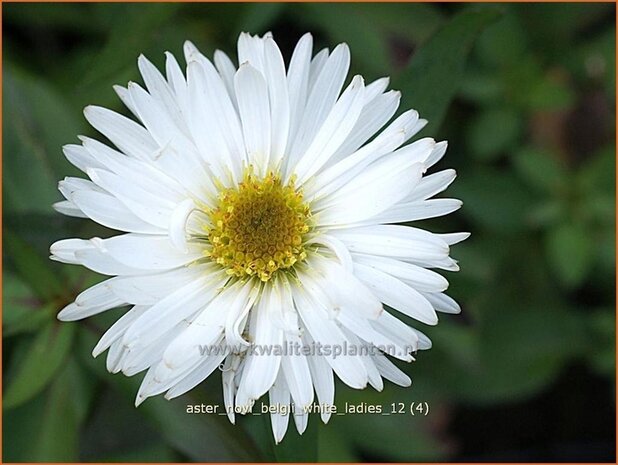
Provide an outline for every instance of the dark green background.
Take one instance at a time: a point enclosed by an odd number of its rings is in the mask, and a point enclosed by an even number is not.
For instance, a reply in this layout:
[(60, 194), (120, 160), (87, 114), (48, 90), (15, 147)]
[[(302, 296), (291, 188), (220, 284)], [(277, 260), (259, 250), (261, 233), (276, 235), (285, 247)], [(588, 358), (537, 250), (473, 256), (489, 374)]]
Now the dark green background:
[[(3, 263), (4, 461), (184, 461), (235, 460), (423, 461), (443, 460), (574, 461), (615, 460), (615, 233), (615, 13), (613, 4), (512, 4), (508, 5), (368, 4), (3, 4), (3, 214), (4, 218)], [(435, 347), (404, 368), (414, 380), (409, 390), (388, 385), (382, 393), (337, 386), (337, 402), (383, 403), (428, 401), (431, 410), (428, 416), (336, 416), (326, 427), (313, 418), (305, 435), (300, 440), (292, 424), (282, 445), (274, 448), (266, 417), (242, 418), (234, 428), (223, 417), (185, 415), (184, 407), (192, 399), (221, 403), (220, 375), (214, 375), (189, 395), (169, 403), (157, 397), (135, 410), (133, 402), (139, 379), (107, 374), (102, 359), (93, 360), (89, 354), (97, 338), (120, 313), (116, 310), (80, 323), (58, 323), (54, 314), (87, 285), (102, 279), (79, 268), (48, 261), (48, 245), (60, 238), (113, 234), (89, 221), (62, 217), (49, 206), (61, 198), (55, 186), (63, 176), (78, 174), (62, 157), (61, 144), (76, 143), (78, 134), (96, 135), (80, 114), (87, 103), (122, 109), (110, 86), (140, 79), (135, 60), (142, 52), (161, 67), (166, 49), (181, 57), (182, 42), (189, 38), (209, 56), (218, 47), (235, 55), (235, 39), (242, 29), (260, 34), (272, 29), (287, 59), (302, 32), (311, 31), (319, 48), (346, 41), (352, 50), (352, 72), (364, 74), (368, 81), (384, 75), (393, 75), (392, 86), (403, 91), (403, 108), (416, 107), (431, 123), (420, 135), (449, 140), (449, 151), (437, 168), (455, 167), (460, 175), (445, 195), (462, 199), (465, 206), (452, 216), (420, 224), (435, 231), (471, 231), (471, 239), (453, 249), (463, 271), (450, 275), (450, 292), (464, 307), (461, 316), (444, 315), (437, 327), (425, 328)]]

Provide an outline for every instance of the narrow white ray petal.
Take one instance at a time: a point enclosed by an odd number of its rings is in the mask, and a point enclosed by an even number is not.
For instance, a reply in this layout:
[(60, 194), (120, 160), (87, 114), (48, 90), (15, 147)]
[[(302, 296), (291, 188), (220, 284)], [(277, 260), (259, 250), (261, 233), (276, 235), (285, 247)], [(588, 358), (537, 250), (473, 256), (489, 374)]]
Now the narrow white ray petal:
[(113, 88), (123, 104), (129, 109), (134, 116), (139, 117), (131, 96), (127, 88), (123, 87), (119, 85), (114, 85)]
[(264, 70), (264, 40), (258, 36), (253, 36), (245, 32), (240, 33), (237, 45), (239, 65), (240, 67), (245, 63), (249, 63), (253, 67), (263, 74)]
[[(192, 280), (187, 284), (174, 291), (154, 305), (134, 322), (124, 335), (123, 342), (126, 346), (146, 345), (160, 337), (170, 328), (184, 319), (188, 319), (193, 313), (203, 310), (217, 296), (222, 279), (213, 277), (209, 278), (204, 276)], [(196, 350), (194, 346), (189, 350)]]
[(291, 169), (295, 167), (301, 157), (305, 154), (320, 130), (325, 124), (327, 118), (332, 112), (348, 72), (350, 60), (350, 53), (346, 44), (340, 44), (334, 50), (323, 67), (307, 99), (306, 104), (302, 110), (302, 115), (298, 129), (294, 136), (292, 144), (287, 150), (289, 158), (288, 171), (287, 175), (291, 175)]
[(290, 122), (290, 102), (284, 61), (278, 46), (272, 38), (267, 38), (264, 43), (265, 75), (269, 90), (270, 101), (271, 139), (271, 151), (270, 164), (273, 169), (280, 169), (282, 161), (284, 157), (288, 139)]
[(371, 356), (366, 351), (371, 350), (371, 344), (364, 343), (352, 332), (344, 328), (344, 332), (351, 342), (353, 344), (358, 348), (358, 356), (364, 365), (368, 375), (368, 382), (376, 391), (381, 392), (384, 386), (381, 376)]
[[(283, 331), (272, 324), (268, 313), (274, 310), (269, 305), (282, 305), (281, 298), (277, 295), (272, 298), (266, 298), (262, 295), (257, 306), (254, 310), (255, 316), (255, 330), (252, 334), (256, 352), (250, 354), (238, 391), (245, 391), (250, 399), (257, 399), (270, 390), (275, 381), (281, 365), (281, 355), (274, 352), (275, 347), (282, 347), (283, 341)], [(269, 349), (274, 349), (272, 353), (264, 352)], [(268, 293), (267, 297), (271, 297), (272, 293)]]
[(181, 114), (181, 118), (186, 122), (189, 114), (188, 111), (188, 90), (185, 77), (174, 55), (169, 52), (165, 52), (166, 58), (166, 74), (167, 80), (173, 91)]
[(220, 74), (234, 106), (237, 110), (237, 104), (234, 86), (234, 76), (236, 72), (236, 68), (227, 54), (220, 50), (215, 50), (214, 55), (214, 63), (217, 70)]
[(432, 305), (415, 289), (396, 278), (373, 267), (355, 263), (355, 273), (359, 278), (363, 282), (374, 291), (377, 296), (387, 305), (425, 324), (434, 325), (438, 323), (438, 318)]
[(64, 201), (60, 201), (53, 204), (52, 205), (53, 208), (60, 213), (68, 216), (82, 218), (86, 218), (90, 217), (83, 212), (71, 201), (66, 200)]
[(308, 92), (311, 92), (317, 80), (317, 78), (320, 74), (329, 57), (329, 48), (324, 48), (317, 53), (311, 60), (310, 66), (308, 86)]
[[(309, 406), (313, 401), (313, 385), (306, 357), (301, 353), (293, 353), (291, 354), (286, 354), (282, 357), (281, 364), (281, 369), (284, 375), (294, 403), (302, 408)], [(299, 348), (302, 343), (299, 337), (286, 335), (286, 342), (289, 344), (299, 344)]]
[(447, 169), (424, 177), (410, 194), (406, 200), (409, 201), (416, 201), (425, 200), (443, 191), (453, 182), (456, 177), (456, 171), (452, 169)]
[(370, 321), (369, 324), (390, 340), (394, 341), (397, 346), (405, 348), (410, 352), (416, 352), (419, 347), (419, 338), (415, 330), (387, 311), (384, 311), (377, 320)]
[[(331, 408), (334, 404), (335, 388), (333, 370), (323, 356), (315, 354), (310, 354), (307, 358), (315, 390), (319, 401), (322, 407), (320, 411), (321, 419), (325, 424), (329, 421), (331, 414)], [(309, 345), (314, 342), (308, 333), (304, 337)]]
[[(93, 286), (80, 293), (76, 298), (74, 302), (64, 307), (56, 317), (62, 321), (74, 321), (89, 317), (126, 304), (127, 303), (113, 293), (110, 288), (107, 280)], [(112, 280), (117, 278), (110, 278)]]
[[(357, 121), (349, 135), (345, 141), (339, 148), (332, 157), (331, 162), (337, 161), (354, 152), (367, 141), (393, 117), (399, 105), (401, 94), (397, 91), (390, 91), (377, 97), (365, 104)], [(367, 87), (365, 92), (367, 94)]]
[(324, 357), (333, 370), (342, 381), (349, 386), (356, 389), (363, 389), (367, 383), (367, 372), (361, 360), (357, 357), (346, 353), (338, 354), (334, 352), (349, 346), (349, 341), (335, 321), (328, 318), (324, 309), (329, 302), (320, 302), (318, 294), (310, 294), (300, 287), (295, 290), (294, 295), (295, 302), (304, 324), (314, 340), (332, 351), (331, 355), (324, 354)]
[(455, 199), (430, 199), (430, 200), (406, 202), (401, 202), (379, 214), (360, 223), (363, 224), (378, 224), (397, 223), (415, 221), (443, 216), (458, 210), (462, 205), (462, 201)]
[(92, 156), (82, 145), (70, 144), (63, 146), (63, 152), (68, 161), (83, 172), (86, 172), (88, 168), (104, 168), (105, 166), (95, 159)]
[(168, 199), (156, 194), (151, 190), (147, 190), (136, 184), (127, 182), (120, 176), (105, 170), (95, 169), (88, 169), (88, 174), (93, 182), (110, 193), (119, 200), (136, 216), (148, 223), (163, 229), (167, 229), (169, 225), (169, 221), (171, 213), (174, 207), (174, 203)]
[(200, 349), (214, 343), (224, 331), (225, 323), (228, 313), (236, 313), (238, 308), (244, 307), (252, 287), (251, 284), (237, 283), (220, 291), (197, 316), (194, 320), (190, 322), (189, 327), (178, 336), (166, 349), (163, 355), (163, 361), (167, 370), (171, 372), (180, 372), (193, 364), (201, 358)]
[(126, 154), (144, 160), (151, 160), (156, 153), (159, 147), (145, 128), (123, 116), (110, 110), (96, 106), (87, 106), (84, 110), (84, 114), (89, 123), (96, 129), (104, 135), (122, 151)]
[(135, 305), (113, 324), (103, 335), (93, 349), (92, 356), (96, 357), (106, 350), (115, 342), (122, 337), (124, 333), (131, 324), (150, 307), (143, 305)]
[(390, 81), (390, 77), (383, 77), (377, 79), (366, 86), (365, 101), (367, 104), (385, 92), (389, 85)]
[(436, 310), (445, 313), (453, 314), (457, 314), (461, 312), (461, 308), (457, 302), (453, 299), (447, 295), (443, 293), (437, 293), (423, 292), (423, 296), (431, 303)]
[(406, 127), (418, 118), (418, 113), (411, 111), (403, 114), (392, 123), (379, 135), (372, 141), (354, 153), (331, 166), (326, 168), (317, 175), (313, 186), (308, 186), (307, 193), (308, 198), (321, 198), (335, 191), (352, 179), (366, 167), (380, 158), (390, 153), (406, 141)]
[[(161, 103), (161, 107), (166, 115), (183, 134), (187, 134), (186, 124), (178, 104), (178, 99), (170, 85), (159, 71), (144, 55), (140, 55), (138, 59), (138, 67), (143, 78), (146, 86), (150, 94), (155, 99)], [(170, 60), (169, 55), (167, 60)]]
[(305, 431), (307, 427), (308, 423), (308, 413), (306, 413), (306, 408), (298, 407), (295, 403), (293, 406), (294, 408), (293, 417), (295, 425), (299, 435), (302, 435)]
[(465, 232), (460, 233), (455, 233), (437, 234), (437, 236), (444, 240), (449, 246), (457, 244), (469, 238), (471, 233)]
[(177, 290), (189, 283), (195, 280), (199, 280), (205, 276), (217, 276), (220, 271), (219, 266), (210, 263), (186, 267), (182, 267), (160, 273), (137, 276), (124, 276), (118, 277), (109, 282), (109, 286), (116, 295), (127, 302), (138, 305), (153, 305)]
[(266, 82), (261, 74), (254, 67), (247, 63), (242, 63), (235, 76), (234, 82), (245, 145), (249, 164), (254, 165), (261, 175), (266, 174), (270, 156), (271, 146), (271, 116), (268, 89)]
[(273, 434), (276, 443), (278, 444), (283, 438), (288, 428), (289, 418), (290, 392), (287, 386), (284, 375), (281, 369), (274, 384), (269, 391), (269, 399), (272, 410), (270, 415)]
[(379, 354), (373, 355), (373, 360), (381, 375), (388, 380), (400, 386), (407, 387), (411, 385), (412, 383), (411, 379), (402, 371), (397, 367), (386, 357)]
[(192, 243), (188, 243), (188, 251), (184, 253), (177, 250), (170, 241), (169, 237), (129, 233), (102, 240), (101, 247), (113, 258), (119, 262), (133, 267), (151, 271), (170, 269), (190, 263), (202, 257), (202, 246)]
[(302, 150), (300, 159), (294, 168), (294, 172), (298, 177), (298, 182), (300, 186), (320, 169), (340, 146), (347, 137), (357, 121), (363, 106), (364, 84), (362, 77), (356, 75), (351, 83), (335, 104), (306, 150)]
[(208, 357), (195, 368), (189, 374), (168, 390), (164, 397), (169, 400), (170, 400), (184, 394), (197, 386), (215, 371), (219, 367), (226, 356), (226, 355), (222, 348), (221, 353), (216, 355), (212, 355)]
[(434, 260), (443, 260), (448, 258), (449, 247), (443, 240), (429, 232), (417, 228), (395, 225), (379, 225), (375, 226), (365, 226), (346, 229), (331, 230), (331, 234), (343, 241), (348, 247), (351, 252), (378, 255), (417, 262), (424, 262)]
[(352, 257), (355, 262), (381, 270), (406, 282), (419, 291), (432, 292), (442, 292), (448, 288), (448, 281), (438, 273), (416, 265), (391, 258), (371, 255), (357, 254), (352, 254)]
[(102, 246), (103, 240), (99, 238), (93, 238), (89, 240), (79, 239), (67, 239), (58, 241), (50, 246), (51, 259), (65, 263), (80, 264), (98, 273), (108, 275), (133, 275), (146, 273), (145, 271), (119, 262), (109, 255)]
[(290, 104), (290, 124), (288, 142), (286, 150), (288, 156), (299, 129), (307, 101), (309, 76), (313, 41), (313, 39), (310, 33), (305, 33), (298, 42), (293, 52), (288, 69), (287, 78), (288, 92)]
[(157, 226), (146, 222), (138, 217), (114, 196), (99, 192), (86, 190), (80, 190), (73, 193), (71, 200), (85, 215), (98, 223), (113, 229), (121, 231), (148, 234), (164, 234), (165, 230)]
[(400, 201), (409, 193), (420, 180), (425, 166), (394, 155), (385, 158), (371, 165), (358, 176), (343, 187), (336, 193), (323, 201), (327, 205), (317, 213), (316, 217), (318, 224), (323, 227), (334, 227), (351, 224), (372, 218), (386, 210)]

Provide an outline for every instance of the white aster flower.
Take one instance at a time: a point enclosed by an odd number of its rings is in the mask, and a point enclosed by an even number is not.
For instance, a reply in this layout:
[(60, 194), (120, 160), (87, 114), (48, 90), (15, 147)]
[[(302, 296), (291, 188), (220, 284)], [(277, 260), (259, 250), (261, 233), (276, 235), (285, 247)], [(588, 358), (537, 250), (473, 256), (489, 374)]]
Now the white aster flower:
[[(417, 350), (430, 348), (429, 338), (396, 318), (399, 312), (431, 326), (438, 322), (436, 312), (457, 313), (460, 306), (444, 293), (448, 280), (431, 269), (457, 271), (457, 263), (449, 257), (449, 246), (467, 238), (467, 233), (438, 234), (398, 224), (448, 214), (462, 206), (458, 199), (430, 199), (455, 180), (454, 169), (423, 176), (444, 154), (448, 144), (427, 138), (403, 145), (427, 124), (411, 109), (388, 124), (398, 108), (400, 92), (387, 91), (387, 77), (366, 85), (358, 75), (343, 89), (351, 57), (346, 43), (312, 56), (312, 36), (306, 33), (297, 44), (287, 70), (279, 48), (269, 33), (262, 38), (242, 33), (238, 42), (239, 69), (223, 52), (215, 51), (214, 64), (189, 42), (185, 43), (186, 74), (168, 52), (165, 77), (142, 55), (137, 62), (147, 89), (133, 83), (115, 90), (139, 123), (107, 109), (90, 105), (84, 112), (89, 123), (112, 142), (116, 148), (83, 136), (80, 144), (63, 147), (68, 160), (87, 174), (89, 179), (67, 177), (58, 186), (65, 199), (54, 207), (66, 215), (88, 218), (123, 233), (110, 238), (64, 239), (51, 245), (51, 259), (84, 267), (112, 277), (84, 291), (57, 316), (64, 321), (79, 320), (120, 306), (132, 306), (103, 336), (94, 349), (94, 357), (108, 349), (107, 369), (130, 376), (146, 371), (135, 403), (163, 392), (168, 400), (189, 391), (220, 367), (225, 403), (230, 420), (268, 392), (274, 438), (279, 442), (287, 430), (290, 408), (299, 433), (305, 430), (308, 414), (304, 408), (314, 403), (333, 404), (335, 375), (350, 387), (383, 389), (383, 378), (407, 387), (412, 381), (375, 347), (398, 349), (388, 354), (409, 362)], [(327, 423), (330, 413), (322, 411), (322, 420)], [(285, 350), (293, 346), (315, 350)]]

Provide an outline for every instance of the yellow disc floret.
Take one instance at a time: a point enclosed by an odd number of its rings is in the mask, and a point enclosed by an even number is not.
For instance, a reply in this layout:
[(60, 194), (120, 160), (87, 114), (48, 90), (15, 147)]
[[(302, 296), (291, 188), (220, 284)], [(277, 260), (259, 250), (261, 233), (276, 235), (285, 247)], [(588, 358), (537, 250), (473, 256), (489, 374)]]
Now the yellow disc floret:
[(210, 245), (207, 253), (215, 261), (227, 269), (228, 274), (240, 277), (256, 276), (263, 281), (268, 281), (275, 272), (292, 268), (296, 263), (305, 259), (306, 253), (304, 248), (305, 236), (309, 231), (310, 209), (303, 200), (302, 193), (294, 188), (294, 179), (284, 185), (278, 175), (270, 173), (264, 178), (256, 177), (252, 171), (247, 171), (238, 186), (222, 189), (219, 194), (217, 206), (207, 212), (212, 224), (206, 228)]

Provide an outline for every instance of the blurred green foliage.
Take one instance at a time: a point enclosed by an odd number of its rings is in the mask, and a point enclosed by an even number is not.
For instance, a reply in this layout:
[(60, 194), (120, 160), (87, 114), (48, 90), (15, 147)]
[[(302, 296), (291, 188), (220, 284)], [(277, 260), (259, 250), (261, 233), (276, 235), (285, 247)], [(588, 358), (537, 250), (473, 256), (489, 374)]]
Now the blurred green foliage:
[[(515, 4), (476, 6), (416, 4), (160, 4), (3, 4), (4, 55), (3, 72), (3, 182), (4, 252), (3, 261), (4, 461), (262, 461), (389, 461), (444, 460), (461, 456), (466, 438), (483, 431), (456, 429), (457, 412), (521, 405), (550, 391), (569, 366), (583, 366), (583, 375), (612, 387), (615, 374), (615, 38), (613, 4)], [(416, 107), (431, 122), (422, 134), (449, 140), (450, 148), (440, 167), (455, 167), (460, 175), (446, 195), (464, 200), (464, 209), (446, 218), (422, 223), (434, 231), (470, 230), (472, 238), (454, 249), (463, 271), (449, 275), (452, 295), (463, 304), (462, 316), (444, 316), (436, 328), (424, 328), (434, 341), (434, 349), (421, 354), (417, 362), (404, 368), (415, 380), (411, 389), (387, 385), (382, 393), (337, 387), (337, 404), (352, 403), (430, 402), (433, 411), (428, 417), (355, 415), (335, 416), (326, 427), (313, 417), (302, 439), (291, 425), (283, 445), (273, 446), (267, 417), (243, 417), (232, 427), (224, 417), (183, 413), (188, 402), (221, 403), (220, 380), (214, 375), (186, 397), (170, 402), (153, 398), (136, 410), (132, 403), (140, 379), (107, 374), (103, 360), (89, 357), (97, 337), (119, 316), (116, 310), (78, 324), (58, 324), (54, 314), (81, 290), (102, 278), (86, 271), (47, 261), (48, 247), (55, 239), (111, 234), (101, 226), (53, 213), (50, 205), (60, 198), (55, 184), (65, 176), (78, 174), (61, 155), (61, 145), (75, 142), (78, 134), (96, 135), (79, 115), (86, 103), (121, 108), (110, 86), (139, 78), (135, 59), (142, 52), (161, 67), (166, 49), (180, 57), (183, 40), (190, 39), (209, 55), (218, 47), (234, 54), (236, 37), (241, 30), (262, 33), (272, 29), (288, 58), (296, 39), (309, 29), (320, 47), (346, 40), (352, 49), (353, 69), (370, 80), (387, 74), (403, 93), (403, 108)], [(611, 388), (602, 404), (615, 411)], [(577, 429), (563, 433), (570, 438), (580, 433)], [(525, 447), (514, 438), (510, 448)], [(529, 460), (548, 460), (534, 454)], [(602, 411), (589, 414), (602, 419)]]

